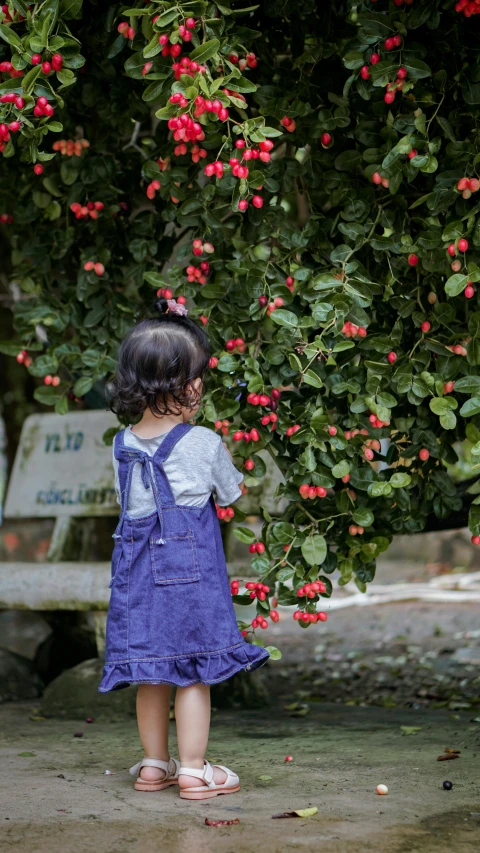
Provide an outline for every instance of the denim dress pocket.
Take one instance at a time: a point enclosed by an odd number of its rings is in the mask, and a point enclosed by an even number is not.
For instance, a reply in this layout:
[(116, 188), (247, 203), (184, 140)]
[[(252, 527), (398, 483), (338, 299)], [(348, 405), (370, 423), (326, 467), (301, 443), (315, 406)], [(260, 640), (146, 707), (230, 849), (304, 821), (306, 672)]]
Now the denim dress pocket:
[(155, 585), (180, 584), (198, 582), (199, 578), (199, 570), (195, 538), (192, 531), (188, 530), (181, 533), (171, 535), (162, 540), (155, 536), (150, 537), (150, 546), (153, 577)]

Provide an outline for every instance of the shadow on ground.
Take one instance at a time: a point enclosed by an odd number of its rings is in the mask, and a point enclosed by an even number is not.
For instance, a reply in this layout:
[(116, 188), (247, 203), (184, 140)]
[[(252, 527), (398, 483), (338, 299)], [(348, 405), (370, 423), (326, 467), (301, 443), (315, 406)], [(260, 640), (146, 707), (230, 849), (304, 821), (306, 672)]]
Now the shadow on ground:
[[(306, 718), (292, 718), (278, 702), (261, 711), (223, 712), (214, 716), (209, 759), (228, 764), (241, 774), (241, 793), (201, 803), (181, 802), (175, 789), (153, 794), (136, 793), (126, 769), (141, 756), (135, 722), (80, 722), (32, 719), (31, 705), (11, 704), (0, 707), (1, 751), (1, 850), (35, 853), (156, 853), (168, 850), (178, 853), (271, 853), (313, 849), (328, 853), (417, 853), (476, 853), (480, 846), (480, 724), (473, 722), (471, 713), (453, 714), (447, 710), (364, 708), (322, 704), (314, 707)], [(283, 810), (316, 806), (319, 813), (310, 818), (272, 820), (272, 815)], [(239, 825), (222, 828), (205, 827), (205, 818), (241, 820)], [(462, 750), (459, 759), (440, 763), (436, 759), (445, 747)], [(389, 796), (380, 798), (374, 791), (378, 783), (388, 784)], [(404, 735), (401, 726), (420, 727), (415, 734)], [(453, 790), (445, 791), (441, 785), (445, 779), (453, 781)], [(294, 756), (290, 765), (284, 762), (286, 754)]]

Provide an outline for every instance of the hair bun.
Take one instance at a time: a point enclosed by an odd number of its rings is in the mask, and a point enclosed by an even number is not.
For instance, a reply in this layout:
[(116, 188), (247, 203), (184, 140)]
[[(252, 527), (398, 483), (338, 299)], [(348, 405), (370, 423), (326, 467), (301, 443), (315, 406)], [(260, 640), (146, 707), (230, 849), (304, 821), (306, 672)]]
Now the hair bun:
[(168, 300), (164, 297), (159, 297), (155, 303), (155, 309), (158, 311), (159, 315), (163, 316), (168, 314), (169, 310)]

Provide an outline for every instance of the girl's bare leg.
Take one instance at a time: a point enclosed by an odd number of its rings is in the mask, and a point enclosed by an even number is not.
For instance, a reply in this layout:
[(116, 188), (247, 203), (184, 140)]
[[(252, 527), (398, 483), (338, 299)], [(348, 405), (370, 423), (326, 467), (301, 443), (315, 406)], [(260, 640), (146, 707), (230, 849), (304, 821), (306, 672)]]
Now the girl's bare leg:
[[(180, 762), (182, 766), (186, 767), (202, 769), (207, 748), (210, 728), (210, 686), (201, 684), (197, 684), (184, 688), (177, 688), (175, 704), (175, 713)], [(180, 788), (197, 787), (203, 783), (198, 778), (180, 774), (179, 779)], [(225, 781), (226, 776), (223, 771), (214, 769), (214, 780), (217, 784)]]
[[(138, 689), (136, 705), (138, 726), (141, 741), (146, 757), (160, 759), (168, 762), (169, 758), (168, 741), (168, 734), (171, 686), (164, 684), (141, 684)], [(165, 771), (154, 767), (143, 767), (139, 776), (146, 781), (158, 781), (165, 777)]]

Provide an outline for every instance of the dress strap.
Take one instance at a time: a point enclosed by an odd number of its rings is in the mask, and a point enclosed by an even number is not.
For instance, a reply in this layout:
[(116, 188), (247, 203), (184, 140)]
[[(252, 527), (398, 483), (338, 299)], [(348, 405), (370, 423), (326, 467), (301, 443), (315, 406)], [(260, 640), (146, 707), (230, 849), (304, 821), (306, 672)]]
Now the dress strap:
[(125, 447), (124, 442), (124, 438), (125, 428), (115, 434), (113, 443), (114, 447), (114, 455), (117, 460), (120, 460), (122, 451)]
[(191, 424), (181, 423), (183, 424), (177, 424), (166, 436), (160, 444), (153, 458), (156, 462), (163, 463), (168, 457), (175, 446), (181, 438), (185, 435), (193, 428)]

